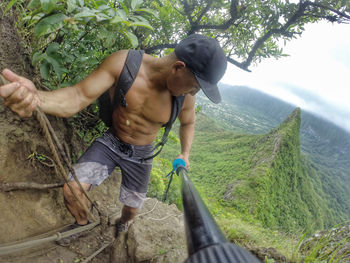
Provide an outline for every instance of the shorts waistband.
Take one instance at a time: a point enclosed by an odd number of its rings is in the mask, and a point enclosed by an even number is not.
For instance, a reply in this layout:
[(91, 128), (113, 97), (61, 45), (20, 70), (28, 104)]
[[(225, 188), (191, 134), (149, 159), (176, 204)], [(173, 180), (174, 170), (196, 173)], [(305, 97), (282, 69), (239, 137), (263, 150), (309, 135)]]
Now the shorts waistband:
[(127, 157), (132, 158), (144, 158), (149, 156), (153, 154), (154, 146), (152, 142), (152, 144), (144, 145), (134, 145), (124, 142), (116, 136), (112, 130), (110, 129), (101, 137), (95, 140), (103, 143), (109, 147), (113, 150), (122, 153)]

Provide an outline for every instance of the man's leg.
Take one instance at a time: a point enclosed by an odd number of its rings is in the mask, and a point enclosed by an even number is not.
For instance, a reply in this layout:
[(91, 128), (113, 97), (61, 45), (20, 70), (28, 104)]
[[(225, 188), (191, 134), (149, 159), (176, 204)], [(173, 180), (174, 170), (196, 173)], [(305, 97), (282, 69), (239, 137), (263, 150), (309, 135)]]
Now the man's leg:
[(120, 233), (125, 233), (128, 231), (129, 223), (131, 220), (135, 218), (135, 217), (138, 213), (139, 209), (137, 208), (129, 207), (131, 206), (124, 205), (122, 210), (122, 214), (120, 219), (119, 220), (116, 225), (116, 236), (119, 236)]
[[(79, 227), (88, 223), (87, 215), (85, 211), (81, 206), (71, 191), (67, 184), (64, 184), (63, 191), (65, 204), (68, 210), (77, 221), (73, 224), (68, 226), (61, 231), (64, 232), (75, 229)], [(88, 201), (84, 195), (80, 188), (75, 181), (70, 181), (69, 183), (83, 204), (88, 208)], [(67, 246), (71, 244), (71, 242), (82, 236), (86, 232), (80, 232), (61, 239), (57, 241), (57, 244), (64, 246)], [(82, 187), (87, 191), (91, 185), (86, 183), (81, 183)]]
[(128, 189), (122, 185), (121, 187), (119, 200), (124, 204), (124, 205), (122, 209), (122, 213), (121, 216), (116, 225), (116, 237), (117, 235), (118, 237), (119, 233), (124, 233), (128, 231), (129, 224), (132, 219), (134, 219), (140, 210), (144, 202), (146, 197), (146, 193), (141, 193), (133, 191)]
[[(76, 220), (76, 222), (80, 225), (84, 225), (88, 223), (88, 220), (86, 212), (81, 206), (74, 196), (67, 184), (64, 184), (63, 191), (65, 204), (68, 210)], [(74, 181), (69, 182), (69, 183), (74, 190), (81, 201), (87, 208), (88, 206), (88, 201), (84, 194), (81, 190), (77, 183)], [(82, 183), (81, 184), (84, 190), (88, 191), (88, 190), (92, 184)]]
[(135, 217), (138, 213), (139, 209), (135, 208), (125, 205), (124, 204), (122, 211), (121, 219), (119, 220), (123, 223), (126, 223), (131, 220), (135, 218)]

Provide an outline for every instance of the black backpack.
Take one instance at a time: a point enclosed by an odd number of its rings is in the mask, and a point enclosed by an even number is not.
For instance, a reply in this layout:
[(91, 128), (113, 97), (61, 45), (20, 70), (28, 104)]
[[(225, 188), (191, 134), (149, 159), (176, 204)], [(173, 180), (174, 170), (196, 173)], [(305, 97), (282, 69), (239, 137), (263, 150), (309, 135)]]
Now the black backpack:
[[(127, 107), (127, 103), (125, 97), (128, 91), (132, 85), (138, 73), (141, 64), (144, 51), (140, 50), (129, 50), (124, 66), (120, 75), (117, 83), (111, 87), (115, 89), (113, 101), (111, 104), (109, 89), (101, 95), (98, 99), (99, 111), (99, 115), (100, 119), (104, 122), (106, 126), (111, 127), (113, 123), (112, 116), (114, 109), (118, 107), (118, 106)], [(172, 109), (170, 119), (167, 123), (162, 126), (166, 128), (165, 129), (163, 136), (160, 142), (155, 146), (153, 150), (162, 147), (155, 154), (149, 157), (144, 158), (141, 160), (147, 160), (153, 158), (159, 154), (167, 140), (168, 135), (171, 129), (174, 122), (179, 114), (184, 103), (185, 96), (177, 96), (179, 97), (172, 96)]]

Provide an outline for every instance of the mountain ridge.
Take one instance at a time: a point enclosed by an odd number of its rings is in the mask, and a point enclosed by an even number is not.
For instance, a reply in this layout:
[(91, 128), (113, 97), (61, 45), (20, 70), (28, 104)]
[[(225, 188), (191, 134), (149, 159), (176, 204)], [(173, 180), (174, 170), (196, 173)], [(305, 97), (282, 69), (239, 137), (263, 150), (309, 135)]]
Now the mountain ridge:
[[(338, 210), (334, 210), (331, 203), (326, 201), (327, 195), (323, 190), (323, 185), (319, 175), (304, 155), (300, 152), (300, 141), (301, 109), (295, 109), (282, 123), (267, 133), (263, 134), (242, 134), (223, 129), (213, 120), (207, 117), (205, 113), (197, 113), (196, 132), (191, 155), (191, 169), (190, 173), (194, 183), (215, 214), (221, 214), (223, 209), (235, 213), (231, 208), (243, 215), (249, 220), (259, 220), (263, 227), (281, 230), (285, 232), (311, 228), (318, 229), (334, 224), (339, 220), (337, 213), (342, 209), (336, 206)], [(176, 151), (171, 146), (166, 148), (164, 156), (174, 156)]]
[[(350, 207), (349, 203), (350, 197), (350, 134), (329, 122), (322, 119), (307, 112), (301, 111), (301, 126), (300, 133), (301, 151), (304, 156), (304, 159), (308, 159), (308, 166), (315, 168), (324, 183), (323, 187), (332, 202), (340, 203), (347, 216), (338, 214), (339, 217), (345, 220), (350, 217)], [(289, 113), (293, 111), (295, 107), (260, 91), (241, 86), (221, 86), (221, 91), (223, 99), (222, 104), (216, 105), (212, 104), (204, 96), (198, 95), (197, 104), (201, 106), (202, 112), (219, 123), (226, 123), (221, 126), (228, 130), (238, 133), (263, 134), (267, 132), (280, 124), (282, 118), (286, 118)]]

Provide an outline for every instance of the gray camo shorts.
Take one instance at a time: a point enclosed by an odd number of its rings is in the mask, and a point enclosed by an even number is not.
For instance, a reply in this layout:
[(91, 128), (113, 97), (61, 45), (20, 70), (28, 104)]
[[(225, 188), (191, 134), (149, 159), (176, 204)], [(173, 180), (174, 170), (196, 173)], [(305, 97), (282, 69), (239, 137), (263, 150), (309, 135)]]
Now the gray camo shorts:
[[(111, 130), (94, 141), (73, 167), (76, 175), (80, 182), (91, 184), (91, 186), (98, 186), (110, 175), (116, 166), (121, 167), (122, 177), (122, 181), (119, 198), (122, 203), (128, 206), (136, 208), (141, 208), (145, 200), (152, 166), (152, 159), (146, 160), (142, 160), (142, 159), (153, 155), (153, 144), (141, 146), (132, 145), (123, 142), (116, 137)], [(74, 180), (71, 174), (69, 174), (69, 180), (72, 181)]]

